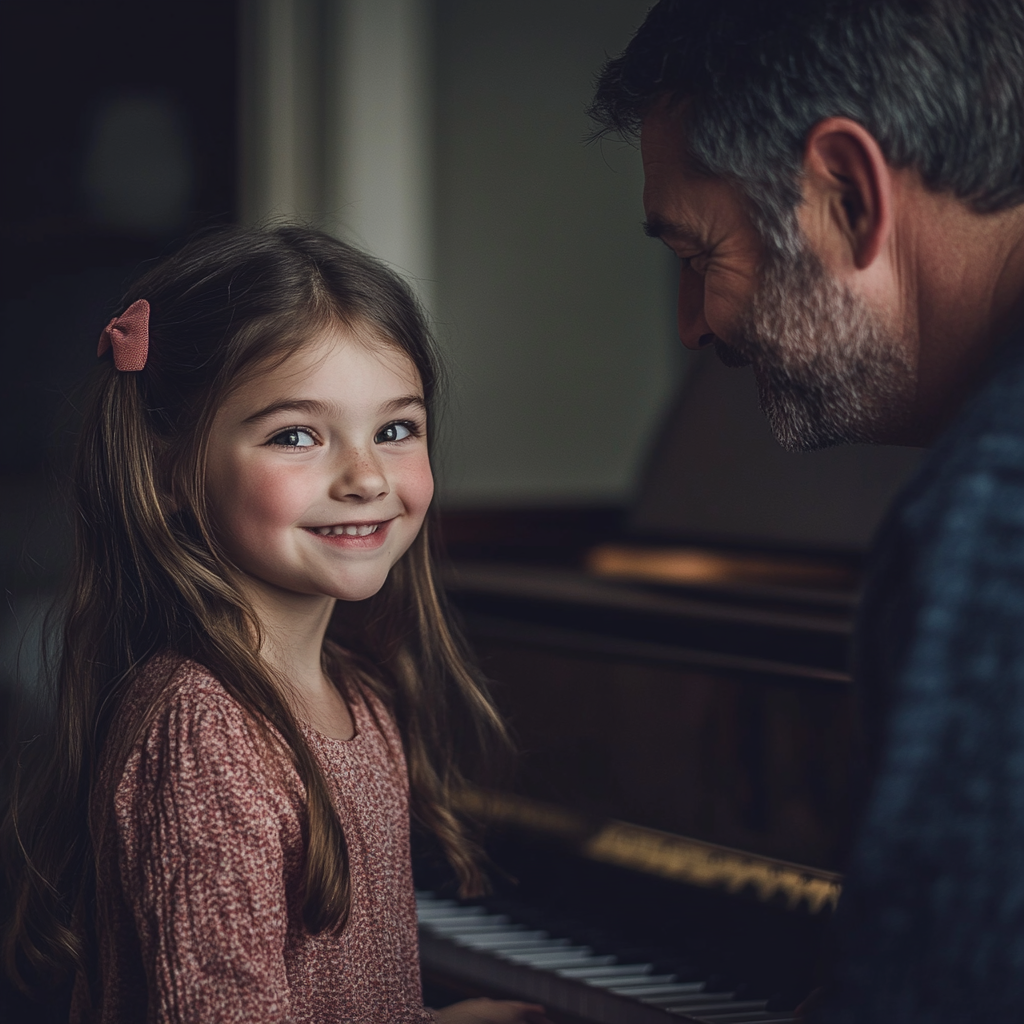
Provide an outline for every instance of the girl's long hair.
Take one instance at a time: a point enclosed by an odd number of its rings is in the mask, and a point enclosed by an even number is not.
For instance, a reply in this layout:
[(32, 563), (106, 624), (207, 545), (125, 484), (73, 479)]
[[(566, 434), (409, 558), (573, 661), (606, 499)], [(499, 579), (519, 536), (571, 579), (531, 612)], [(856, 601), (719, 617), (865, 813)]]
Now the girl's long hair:
[[(204, 664), (245, 711), (253, 726), (290, 760), (303, 782), (308, 802), (308, 845), (304, 881), (303, 922), (312, 933), (344, 927), (351, 899), (346, 840), (323, 776), (297, 722), (260, 655), (260, 625), (235, 582), (236, 571), (217, 543), (205, 501), (206, 440), (215, 413), (230, 392), (331, 325), (362, 329), (405, 352), (419, 371), (429, 412), (438, 390), (438, 363), (425, 319), (407, 286), (377, 260), (317, 231), (290, 227), (271, 230), (223, 229), (194, 241), (140, 278), (123, 299), (123, 308), (144, 297), (151, 307), (149, 359), (142, 372), (118, 372), (107, 357), (98, 367), (85, 405), (74, 475), (75, 557), (63, 605), (61, 647), (53, 677), (53, 737), (40, 771), (21, 775), (4, 824), (5, 854), (15, 906), (4, 944), (5, 968), (24, 988), (92, 968), (88, 954), (97, 853), (90, 836), (99, 835), (94, 791), (100, 763), (122, 765), (148, 721), (130, 730), (112, 729), (128, 685), (148, 659), (165, 650)], [(427, 523), (377, 595), (359, 604), (339, 602), (332, 630), (344, 648), (326, 647), (328, 667), (373, 689), (395, 716), (406, 748), (413, 816), (436, 836), (467, 893), (481, 889), (478, 852), (453, 806), (463, 782), (459, 754), (506, 743), (503, 726), (446, 617), (433, 574)]]

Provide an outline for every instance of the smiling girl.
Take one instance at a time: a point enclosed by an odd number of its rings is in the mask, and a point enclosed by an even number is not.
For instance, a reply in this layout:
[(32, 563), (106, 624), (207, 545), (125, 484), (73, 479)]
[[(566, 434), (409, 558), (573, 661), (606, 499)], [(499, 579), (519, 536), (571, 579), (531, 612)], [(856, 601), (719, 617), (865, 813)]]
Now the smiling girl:
[(438, 839), (467, 893), (481, 887), (476, 853), (452, 807), (461, 783), (456, 747), (504, 740), (502, 725), (446, 623), (432, 574), (425, 520), (433, 491), (427, 441), (438, 376), (429, 333), (409, 289), (379, 262), (322, 234), (291, 228), (260, 232), (227, 229), (192, 243), (139, 280), (100, 339), (101, 360), (85, 411), (76, 464), (76, 554), (55, 681), (56, 735), (48, 768), (17, 796), (7, 829), (18, 862), (15, 915), (6, 942), (7, 967), (24, 981), (74, 974), (72, 1021), (118, 1022), (524, 1021), (542, 1019), (540, 1007), (476, 999), (432, 1014), (422, 1007), (409, 850), (410, 813)]

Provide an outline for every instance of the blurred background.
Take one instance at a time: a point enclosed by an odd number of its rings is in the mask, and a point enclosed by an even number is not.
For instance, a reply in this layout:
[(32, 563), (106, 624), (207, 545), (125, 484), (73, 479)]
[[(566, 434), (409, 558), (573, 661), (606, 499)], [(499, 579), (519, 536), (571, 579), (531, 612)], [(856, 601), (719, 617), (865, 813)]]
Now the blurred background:
[(4, 138), (0, 295), (0, 423), (7, 442), (0, 450), (0, 690), (8, 693), (19, 670), (27, 681), (34, 671), (34, 626), (64, 562), (67, 538), (59, 484), (74, 426), (73, 388), (94, 362), (95, 340), (131, 276), (198, 228), (220, 221), (296, 220), (325, 228), (374, 252), (410, 278), (432, 315), (454, 374), (437, 456), (441, 504), (448, 508), (579, 506), (618, 507), (631, 493), (649, 441), (685, 366), (673, 329), (673, 270), (668, 253), (642, 235), (640, 154), (620, 142), (585, 143), (590, 129), (584, 110), (602, 59), (622, 48), (648, 7), (647, 0), (189, 0), (147, 2), (37, 0), (0, 7), (0, 62)]

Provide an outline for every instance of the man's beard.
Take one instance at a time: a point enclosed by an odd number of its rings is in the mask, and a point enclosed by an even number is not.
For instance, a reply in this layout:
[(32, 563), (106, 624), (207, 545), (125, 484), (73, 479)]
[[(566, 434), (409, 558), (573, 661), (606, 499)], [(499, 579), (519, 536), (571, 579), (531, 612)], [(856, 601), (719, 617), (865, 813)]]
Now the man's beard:
[(845, 443), (878, 442), (891, 438), (907, 415), (916, 384), (914, 368), (897, 335), (862, 300), (832, 278), (816, 255), (803, 244), (795, 255), (770, 253), (764, 265), (761, 281), (736, 338), (715, 344), (720, 359), (729, 366), (753, 364), (762, 409), (778, 442), (789, 451), (813, 450)]

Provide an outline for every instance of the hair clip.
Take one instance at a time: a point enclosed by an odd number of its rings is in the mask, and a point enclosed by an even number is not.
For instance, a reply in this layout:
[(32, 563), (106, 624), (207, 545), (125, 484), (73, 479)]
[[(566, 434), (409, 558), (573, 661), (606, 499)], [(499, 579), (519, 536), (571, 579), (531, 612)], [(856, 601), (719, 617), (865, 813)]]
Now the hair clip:
[(149, 324), (150, 306), (147, 300), (141, 299), (131, 304), (121, 315), (112, 319), (101, 334), (97, 350), (97, 356), (101, 356), (112, 347), (115, 367), (121, 371), (141, 371), (147, 362), (149, 343)]

